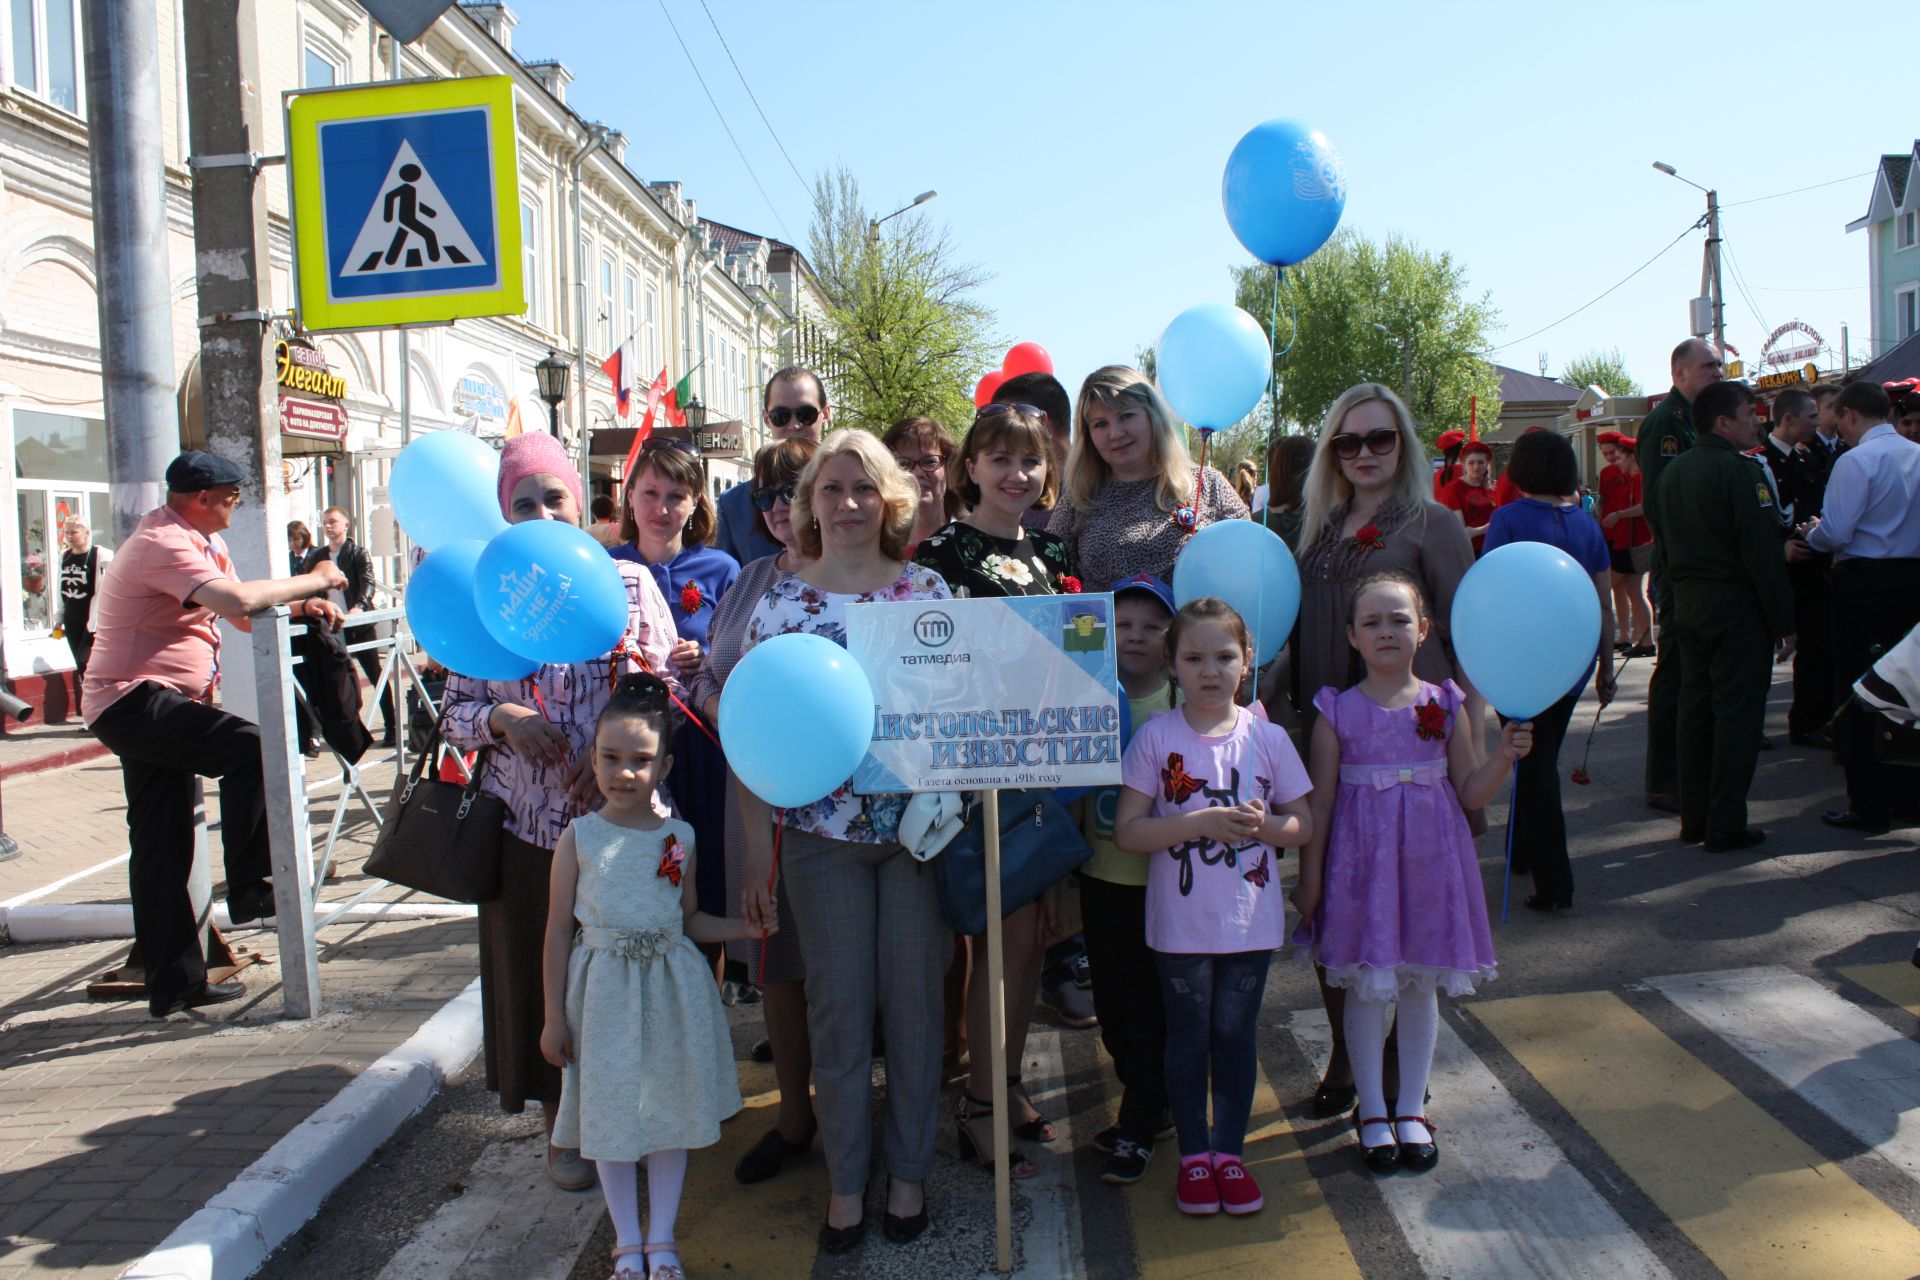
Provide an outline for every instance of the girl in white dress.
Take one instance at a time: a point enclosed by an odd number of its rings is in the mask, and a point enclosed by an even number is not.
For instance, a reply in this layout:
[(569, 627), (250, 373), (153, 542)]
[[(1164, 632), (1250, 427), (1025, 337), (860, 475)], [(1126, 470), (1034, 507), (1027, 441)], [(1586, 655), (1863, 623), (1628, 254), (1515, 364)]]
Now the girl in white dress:
[[(592, 765), (605, 808), (572, 821), (555, 848), (544, 961), (547, 1018), (540, 1042), (543, 1056), (564, 1070), (555, 1141), (594, 1161), (616, 1234), (615, 1277), (651, 1275), (656, 1280), (685, 1280), (673, 1235), (689, 1150), (718, 1142), (721, 1122), (742, 1107), (729, 1031), (711, 972), (695, 946), (750, 936), (744, 922), (717, 918), (697, 911), (692, 826), (657, 814), (651, 802), (672, 765), (668, 692), (658, 677), (644, 674), (623, 676), (596, 725)], [(646, 1159), (649, 1211), (644, 1244), (639, 1219), (636, 1164)]]

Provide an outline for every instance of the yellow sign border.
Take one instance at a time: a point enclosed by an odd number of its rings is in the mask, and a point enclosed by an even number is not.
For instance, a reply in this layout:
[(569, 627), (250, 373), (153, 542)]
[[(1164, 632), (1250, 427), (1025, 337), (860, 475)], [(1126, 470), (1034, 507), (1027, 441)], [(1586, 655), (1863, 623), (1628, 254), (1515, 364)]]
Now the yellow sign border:
[[(512, 76), (422, 80), (289, 93), (285, 109), (297, 323), (308, 333), (449, 323), (455, 319), (525, 314), (516, 113)], [(478, 106), (491, 110), (496, 239), (502, 269), (498, 289), (334, 302), (328, 296), (318, 130), (322, 123), (403, 115)]]

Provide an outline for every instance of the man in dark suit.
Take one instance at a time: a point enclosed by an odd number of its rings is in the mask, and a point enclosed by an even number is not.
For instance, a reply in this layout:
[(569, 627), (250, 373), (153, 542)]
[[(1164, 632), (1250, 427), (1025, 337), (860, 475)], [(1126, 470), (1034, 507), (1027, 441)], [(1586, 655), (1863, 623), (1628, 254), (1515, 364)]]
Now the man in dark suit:
[[(1833, 711), (1831, 595), (1828, 579), (1832, 557), (1818, 554), (1789, 563), (1789, 576), (1794, 592), (1797, 645), (1793, 657), (1793, 699), (1788, 715), (1789, 736), (1794, 744), (1826, 749), (1833, 745), (1824, 728)], [(1763, 439), (1761, 457), (1773, 475), (1781, 512), (1791, 527), (1819, 517), (1831, 461), (1818, 436), (1819, 408), (1810, 392), (1792, 387), (1779, 395), (1771, 406), (1772, 431)]]
[[(376, 609), (374, 579), (370, 553), (351, 540), (352, 520), (343, 508), (333, 505), (322, 514), (321, 530), (325, 543), (317, 550), (317, 560), (331, 560), (346, 578), (348, 584), (337, 603), (348, 616)], [(386, 654), (377, 648), (355, 652), (352, 656), (370, 683), (378, 684)], [(350, 627), (343, 633), (349, 646), (391, 636), (391, 624), (377, 623)], [(396, 744), (394, 691), (391, 681), (381, 700), (384, 733), (380, 745), (390, 747)]]
[[(810, 369), (793, 365), (773, 374), (763, 391), (763, 420), (772, 443), (798, 437), (819, 441), (830, 426), (831, 411), (822, 379)], [(717, 524), (713, 546), (735, 558), (742, 565), (782, 550), (781, 546), (758, 530), (751, 501), (752, 485), (743, 483), (724, 491), (716, 502)]]

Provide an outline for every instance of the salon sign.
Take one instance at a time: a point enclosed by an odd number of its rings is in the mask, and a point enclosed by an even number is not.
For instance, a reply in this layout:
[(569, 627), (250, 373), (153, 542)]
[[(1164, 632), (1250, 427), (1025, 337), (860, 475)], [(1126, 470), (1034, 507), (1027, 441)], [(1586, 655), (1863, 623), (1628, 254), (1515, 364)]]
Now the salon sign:
[(1079, 787), (1119, 783), (1122, 731), (1110, 594), (863, 603), (847, 609), (847, 647), (870, 681), (875, 703), (872, 741), (853, 778), (856, 793), (944, 791), (1016, 787)]

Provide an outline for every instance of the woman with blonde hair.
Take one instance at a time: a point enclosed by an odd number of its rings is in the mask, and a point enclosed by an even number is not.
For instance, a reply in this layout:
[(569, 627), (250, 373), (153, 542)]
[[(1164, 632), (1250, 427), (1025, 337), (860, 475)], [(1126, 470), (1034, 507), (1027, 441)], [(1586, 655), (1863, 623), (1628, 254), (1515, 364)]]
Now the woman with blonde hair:
[[(1417, 583), (1430, 607), (1431, 632), (1415, 653), (1413, 669), (1418, 678), (1436, 686), (1453, 679), (1467, 694), (1466, 725), (1472, 726), (1475, 757), (1485, 704), (1455, 662), (1449, 635), (1453, 596), (1475, 557), (1464, 526), (1453, 512), (1433, 501), (1430, 465), (1407, 408), (1393, 391), (1379, 383), (1362, 383), (1344, 392), (1327, 412), (1308, 472), (1298, 546), (1302, 594), (1293, 659), (1299, 674), (1297, 686), (1306, 696), (1297, 712), (1308, 733), (1319, 716), (1309, 696), (1327, 686), (1342, 692), (1359, 680), (1358, 656), (1347, 639), (1354, 591), (1359, 582), (1389, 572), (1403, 573)], [(1311, 1105), (1318, 1116), (1339, 1115), (1352, 1107), (1357, 1097), (1343, 1033), (1344, 990), (1328, 986), (1322, 973), (1321, 989), (1334, 1037), (1332, 1057)]]
[(1221, 472), (1193, 464), (1168, 404), (1143, 372), (1118, 364), (1098, 369), (1083, 382), (1075, 413), (1078, 426), (1066, 466), (1066, 501), (1056, 508), (1048, 530), (1065, 538), (1086, 591), (1105, 592), (1116, 582), (1142, 573), (1170, 581), (1174, 560), (1195, 530), (1224, 519), (1247, 518), (1248, 510)]
[[(897, 841), (906, 794), (855, 795), (850, 779), (822, 800), (780, 813), (778, 871), (801, 935), (817, 1116), (832, 1192), (819, 1247), (836, 1255), (854, 1247), (865, 1233), (863, 1202), (871, 1164), (870, 1112), (872, 1036), (876, 1010), (885, 1018), (887, 1093), (883, 1142), (890, 1181), (885, 1203), (884, 1233), (895, 1242), (911, 1241), (928, 1225), (922, 1183), (934, 1171), (940, 1084), (942, 988), (954, 941), (939, 905), (934, 879)], [(862, 430), (844, 428), (828, 435), (797, 480), (790, 514), (803, 564), (767, 589), (747, 622), (742, 654), (778, 635), (808, 632), (845, 646), (847, 607), (858, 603), (951, 598), (940, 574), (905, 560), (921, 494), (881, 442)], [(741, 913), (761, 930), (776, 920), (774, 822), (768, 805), (742, 786), (737, 793), (749, 848)], [(804, 749), (804, 726), (796, 726), (796, 749)]]

